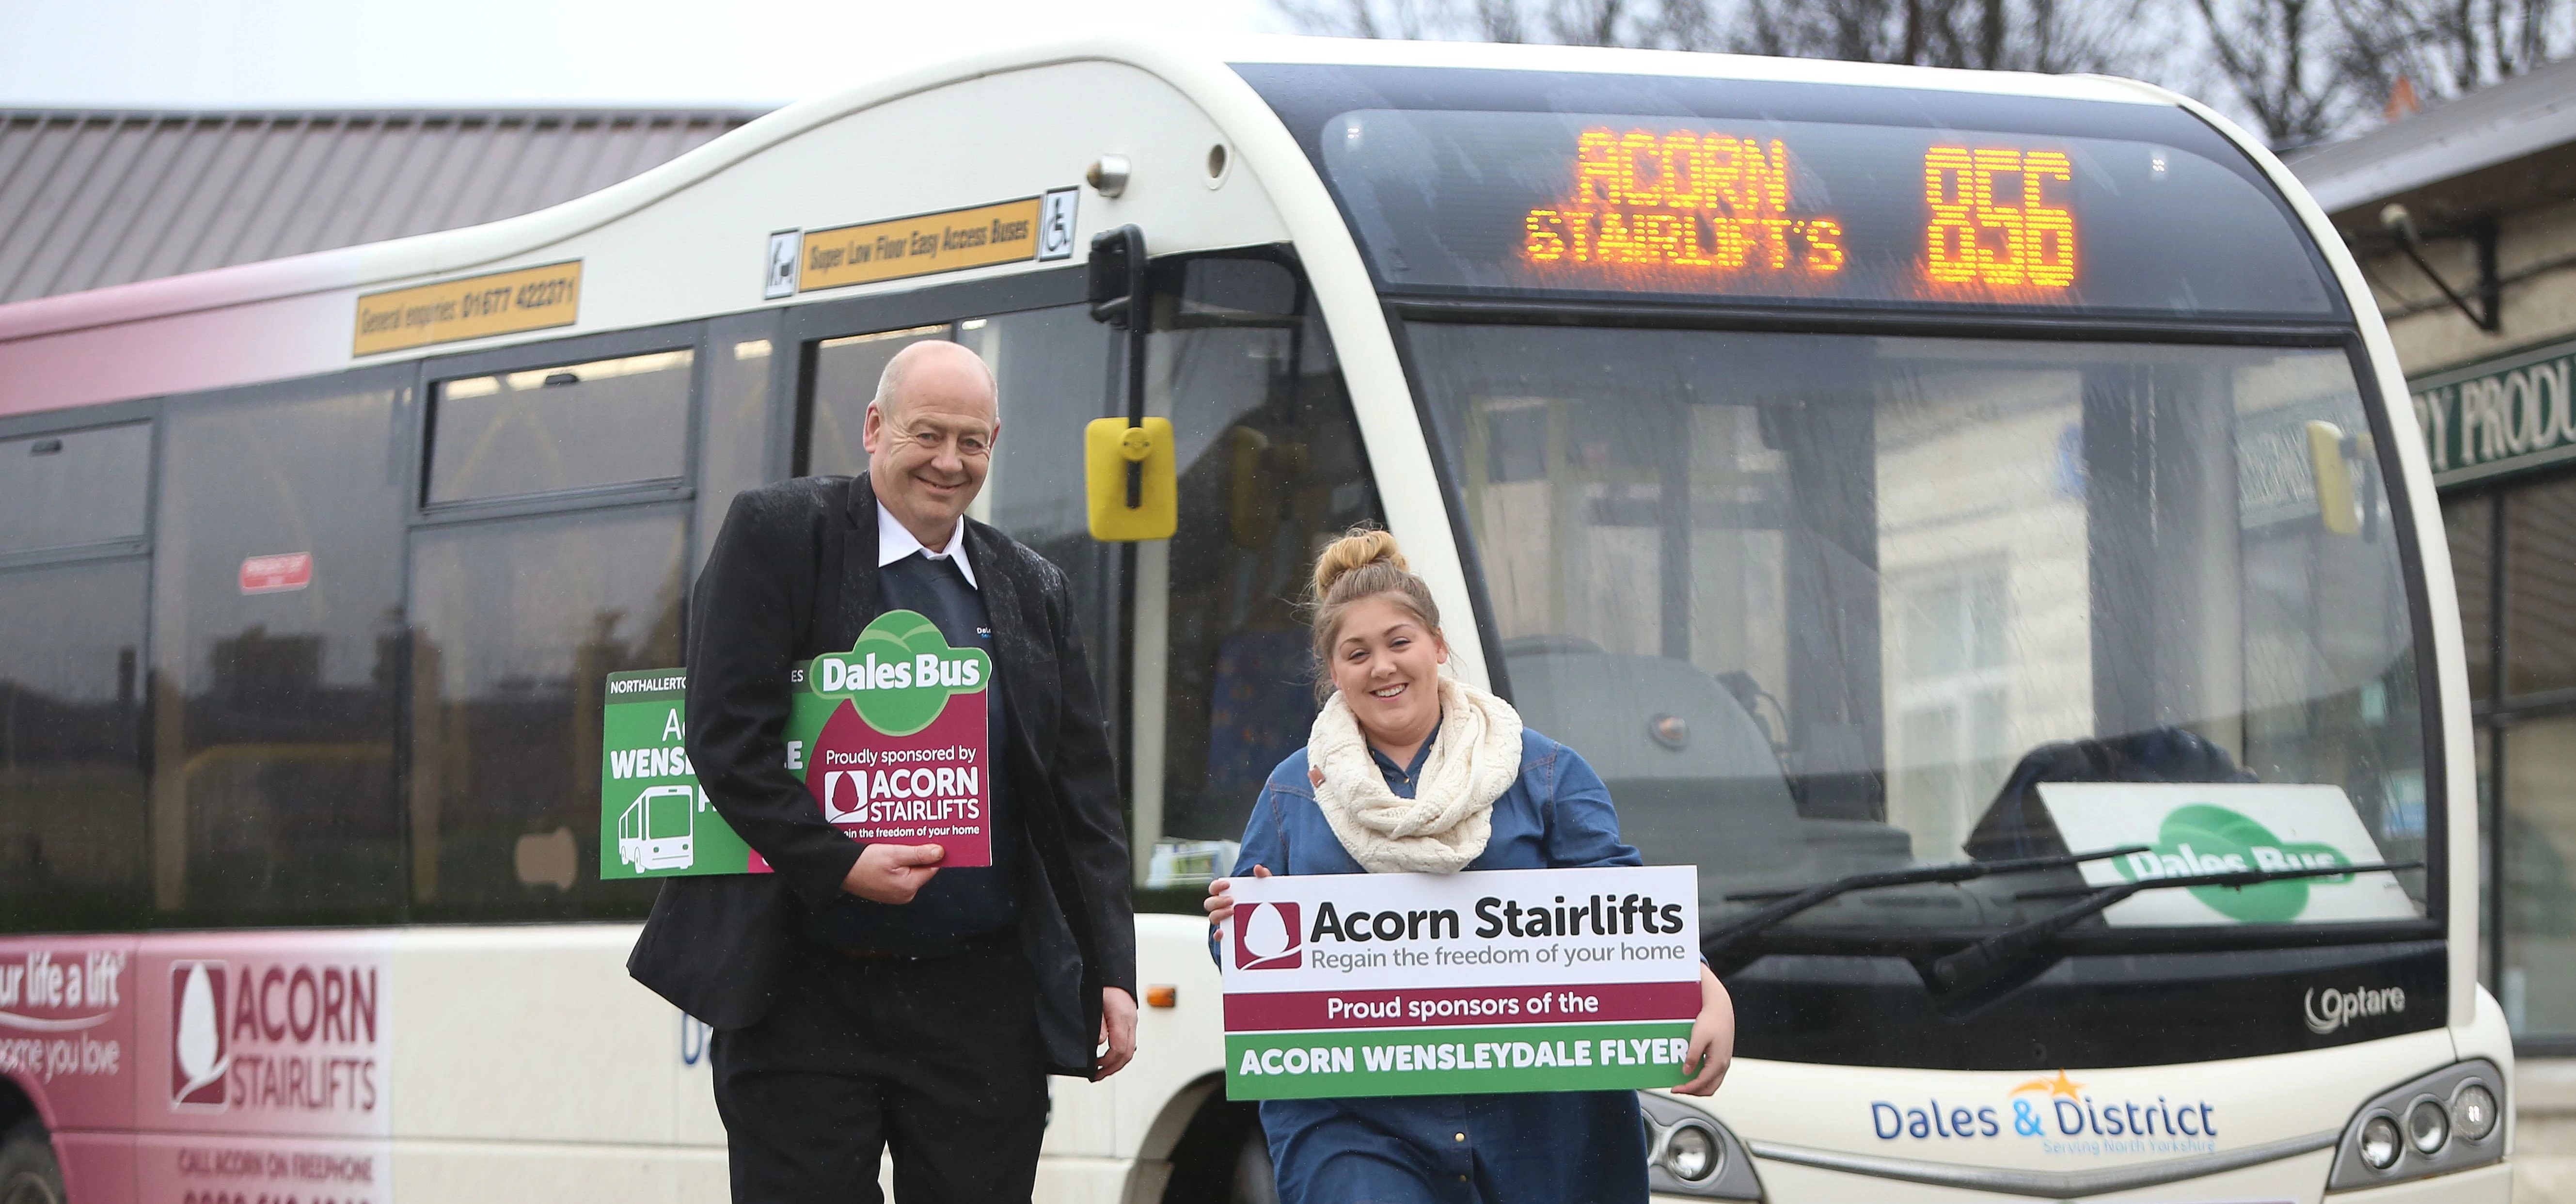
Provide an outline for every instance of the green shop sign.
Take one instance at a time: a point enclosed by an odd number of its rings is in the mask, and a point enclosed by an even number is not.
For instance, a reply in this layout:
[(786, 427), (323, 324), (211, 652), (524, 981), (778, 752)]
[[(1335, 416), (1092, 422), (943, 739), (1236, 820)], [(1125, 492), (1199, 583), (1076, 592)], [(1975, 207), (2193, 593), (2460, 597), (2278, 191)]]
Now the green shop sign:
[(2438, 485), (2454, 485), (2545, 466), (2576, 457), (2576, 344), (2566, 342), (2409, 381), (2412, 400)]

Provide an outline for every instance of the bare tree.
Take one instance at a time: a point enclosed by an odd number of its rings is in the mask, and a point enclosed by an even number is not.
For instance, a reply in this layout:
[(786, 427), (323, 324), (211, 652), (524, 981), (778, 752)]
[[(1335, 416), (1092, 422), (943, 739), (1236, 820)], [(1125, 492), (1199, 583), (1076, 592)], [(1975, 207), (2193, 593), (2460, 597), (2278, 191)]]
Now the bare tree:
[(2576, 51), (2576, 0), (2192, 0), (2185, 6), (2166, 0), (1273, 0), (1292, 21), (1309, 32), (1349, 36), (1454, 39), (1708, 50), (1964, 68), (2112, 74), (2173, 79), (2188, 93), (2235, 96), (2231, 108), (2278, 150), (2309, 146), (2356, 130), (2402, 94), (2436, 102), (2472, 91)]
[(2354, 89), (2339, 68), (2340, 32), (2332, 12), (2321, 10), (2314, 0), (2192, 0), (2206, 36), (2210, 67), (2239, 98), (2273, 148), (2284, 150), (2318, 143), (2341, 127), (2350, 112)]
[(1966, 68), (2138, 73), (2151, 57), (2140, 43), (2142, 0), (1801, 0), (1744, 0), (1743, 26), (1733, 48), (1754, 53)]
[(1275, 0), (1281, 12), (1305, 32), (1340, 36), (1548, 43), (1690, 50), (1718, 49), (1721, 43), (1707, 0)]
[(2568, 53), (2576, 39), (2576, 9), (2561, 0), (2345, 0), (2337, 7), (2343, 42), (2336, 67), (2362, 97), (2386, 101), (2406, 87), (2430, 102), (2455, 97), (2524, 72)]
[(1307, 32), (1344, 36), (1426, 38), (1705, 50), (1961, 67), (2062, 71), (2134, 69), (2140, 61), (2137, 12), (2149, 0), (1274, 0), (1286, 16)]

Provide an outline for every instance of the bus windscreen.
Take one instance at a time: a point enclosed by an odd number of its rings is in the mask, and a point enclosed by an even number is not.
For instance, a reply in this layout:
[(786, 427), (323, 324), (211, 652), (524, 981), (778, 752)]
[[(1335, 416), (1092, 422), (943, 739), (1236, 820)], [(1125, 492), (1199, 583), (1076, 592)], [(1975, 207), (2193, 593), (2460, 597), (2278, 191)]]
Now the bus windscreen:
[(2333, 319), (2345, 313), (2319, 254), (2279, 191), (2247, 156), (2196, 115), (2174, 106), (1766, 81), (1414, 68), (1237, 63), (1236, 70), (1270, 102), (1325, 177), (1383, 289), (1393, 294), (1621, 298), (2182, 317)]

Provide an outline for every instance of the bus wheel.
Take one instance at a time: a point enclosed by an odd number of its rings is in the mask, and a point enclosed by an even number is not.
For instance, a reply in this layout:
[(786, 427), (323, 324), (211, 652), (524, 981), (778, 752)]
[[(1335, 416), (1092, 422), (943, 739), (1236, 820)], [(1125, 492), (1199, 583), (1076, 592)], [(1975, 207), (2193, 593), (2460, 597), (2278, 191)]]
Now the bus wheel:
[[(1236, 1156), (1230, 1182), (1228, 1204), (1278, 1204), (1274, 1168), (1262, 1129), (1256, 1123), (1244, 1136)], [(0, 1204), (15, 1204), (15, 1201), (0, 1201)]]
[(60, 1165), (49, 1143), (47, 1132), (39, 1121), (28, 1119), (11, 1128), (0, 1142), (0, 1204), (64, 1204), (66, 1197)]

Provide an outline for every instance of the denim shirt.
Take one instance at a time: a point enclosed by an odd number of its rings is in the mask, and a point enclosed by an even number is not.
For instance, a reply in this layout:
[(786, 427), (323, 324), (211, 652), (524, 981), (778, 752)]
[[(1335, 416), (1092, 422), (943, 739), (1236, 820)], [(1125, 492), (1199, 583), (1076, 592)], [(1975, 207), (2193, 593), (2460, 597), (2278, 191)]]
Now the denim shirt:
[[(1642, 1204), (1648, 1194), (1641, 1120), (1633, 1091), (1263, 1101), (1260, 1108), (1283, 1204), (1349, 1204), (1353, 1201), (1438, 1201), (1442, 1204)], [(1641, 865), (1642, 857), (1620, 839), (1617, 817), (1605, 785), (1578, 753), (1544, 735), (1524, 729), (1519, 779), (1493, 804), (1489, 844), (1465, 871)], [(1365, 873), (1340, 843), (1313, 797), (1307, 754), (1302, 748), (1273, 770), (1251, 815), (1233, 876), (1248, 876), (1258, 864), (1275, 875)], [(1371, 750), (1380, 771), (1397, 797), (1410, 798), (1438, 733), (1437, 729), (1405, 767)]]

